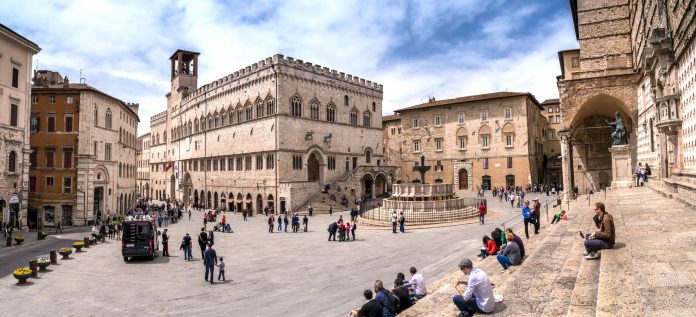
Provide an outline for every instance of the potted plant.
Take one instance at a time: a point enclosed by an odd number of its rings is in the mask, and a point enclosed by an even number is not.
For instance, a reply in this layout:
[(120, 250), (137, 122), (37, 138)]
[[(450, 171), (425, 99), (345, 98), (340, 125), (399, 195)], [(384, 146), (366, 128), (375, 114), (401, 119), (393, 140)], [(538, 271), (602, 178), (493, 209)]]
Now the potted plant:
[(37, 263), (40, 272), (45, 272), (47, 267), (50, 265), (50, 259), (47, 257), (40, 257), (38, 258), (37, 259)]
[(15, 237), (14, 238), (15, 242), (16, 240), (16, 244), (20, 245), (21, 244), (25, 241), (25, 237), (23, 235), (19, 235)]
[(26, 267), (22, 267), (22, 268), (15, 269), (13, 272), (13, 276), (18, 280), (18, 284), (25, 284), (27, 279), (31, 276), (33, 271), (30, 269)]
[(63, 259), (69, 259), (69, 255), (72, 253), (72, 249), (71, 248), (67, 248), (63, 247), (65, 248), (60, 248), (57, 252), (63, 256)]
[(76, 249), (76, 252), (81, 252), (81, 250), (85, 245), (85, 243), (83, 242), (75, 242), (71, 245)]

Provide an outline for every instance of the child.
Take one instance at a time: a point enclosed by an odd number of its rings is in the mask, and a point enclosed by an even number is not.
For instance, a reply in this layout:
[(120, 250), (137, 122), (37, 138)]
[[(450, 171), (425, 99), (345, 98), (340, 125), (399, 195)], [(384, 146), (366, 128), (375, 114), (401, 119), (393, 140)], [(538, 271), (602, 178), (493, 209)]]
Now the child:
[(567, 220), (566, 212), (567, 211), (563, 210), (559, 213), (554, 215), (554, 217), (551, 223), (552, 224), (557, 223), (555, 222), (559, 222), (562, 220)]
[(350, 234), (351, 226), (349, 222), (347, 223), (346, 223), (345, 227), (345, 231), (346, 241), (350, 241)]
[(218, 280), (221, 281), (219, 280), (225, 281), (225, 264), (223, 261), (223, 257), (220, 257), (219, 259), (219, 263), (217, 266), (219, 267), (219, 271)]
[(489, 237), (484, 235), (483, 240), (483, 247), (481, 247), (480, 251), (481, 251), (479, 256), (481, 261), (482, 260), (486, 258), (486, 257), (491, 255), (495, 255), (497, 251), (497, 247), (495, 241)]

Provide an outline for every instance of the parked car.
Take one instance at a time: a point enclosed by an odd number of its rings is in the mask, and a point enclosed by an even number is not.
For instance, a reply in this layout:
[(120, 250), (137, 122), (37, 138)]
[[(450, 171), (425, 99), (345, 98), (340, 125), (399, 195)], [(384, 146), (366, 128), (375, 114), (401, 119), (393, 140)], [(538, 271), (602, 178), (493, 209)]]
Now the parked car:
[(122, 249), (122, 256), (126, 262), (133, 257), (146, 257), (152, 260), (158, 255), (159, 247), (159, 238), (160, 232), (158, 232), (156, 222), (151, 220), (133, 220), (123, 222)]

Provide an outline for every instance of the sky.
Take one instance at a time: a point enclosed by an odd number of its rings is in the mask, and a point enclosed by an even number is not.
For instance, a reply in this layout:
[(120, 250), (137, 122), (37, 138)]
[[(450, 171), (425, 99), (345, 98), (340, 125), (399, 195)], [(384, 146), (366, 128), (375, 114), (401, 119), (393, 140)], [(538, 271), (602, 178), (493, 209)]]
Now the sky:
[(77, 83), (81, 72), (87, 83), (126, 102), (140, 103), (139, 135), (149, 132), (149, 117), (166, 109), (166, 94), (169, 90), (170, 55), (179, 48), (200, 52), (199, 87), (278, 53), (361, 77), (384, 85), (383, 114), (391, 114), (395, 110), (424, 102), (434, 96), (437, 100), (498, 91), (531, 92), (541, 101), (559, 96), (555, 77), (560, 74), (557, 51), (578, 48), (568, 1), (558, 0), (517, 1), (505, 0), (425, 0), (363, 1), (341, 0), (326, 1), (284, 0), (228, 1), (196, 0), (111, 1), (93, 0), (45, 1), (24, 0), (4, 3), (0, 16), (0, 22), (38, 44), (43, 49), (34, 58), (34, 68), (57, 71)]

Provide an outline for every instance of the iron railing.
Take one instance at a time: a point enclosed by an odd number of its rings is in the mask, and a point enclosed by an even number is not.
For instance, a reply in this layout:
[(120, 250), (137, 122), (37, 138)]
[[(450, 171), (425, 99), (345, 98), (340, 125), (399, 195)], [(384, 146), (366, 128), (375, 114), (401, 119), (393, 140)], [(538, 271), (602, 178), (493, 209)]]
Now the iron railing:
[(366, 202), (361, 208), (360, 217), (366, 220), (375, 221), (385, 223), (390, 223), (394, 211), (399, 218), (402, 212), (406, 219), (406, 224), (411, 225), (433, 224), (438, 223), (456, 222), (478, 217), (478, 208), (481, 204), (486, 205), (486, 199), (478, 198), (460, 198), (467, 201), (467, 205), (462, 208), (453, 210), (447, 207), (434, 207), (430, 206), (416, 209), (385, 209), (380, 202)]

